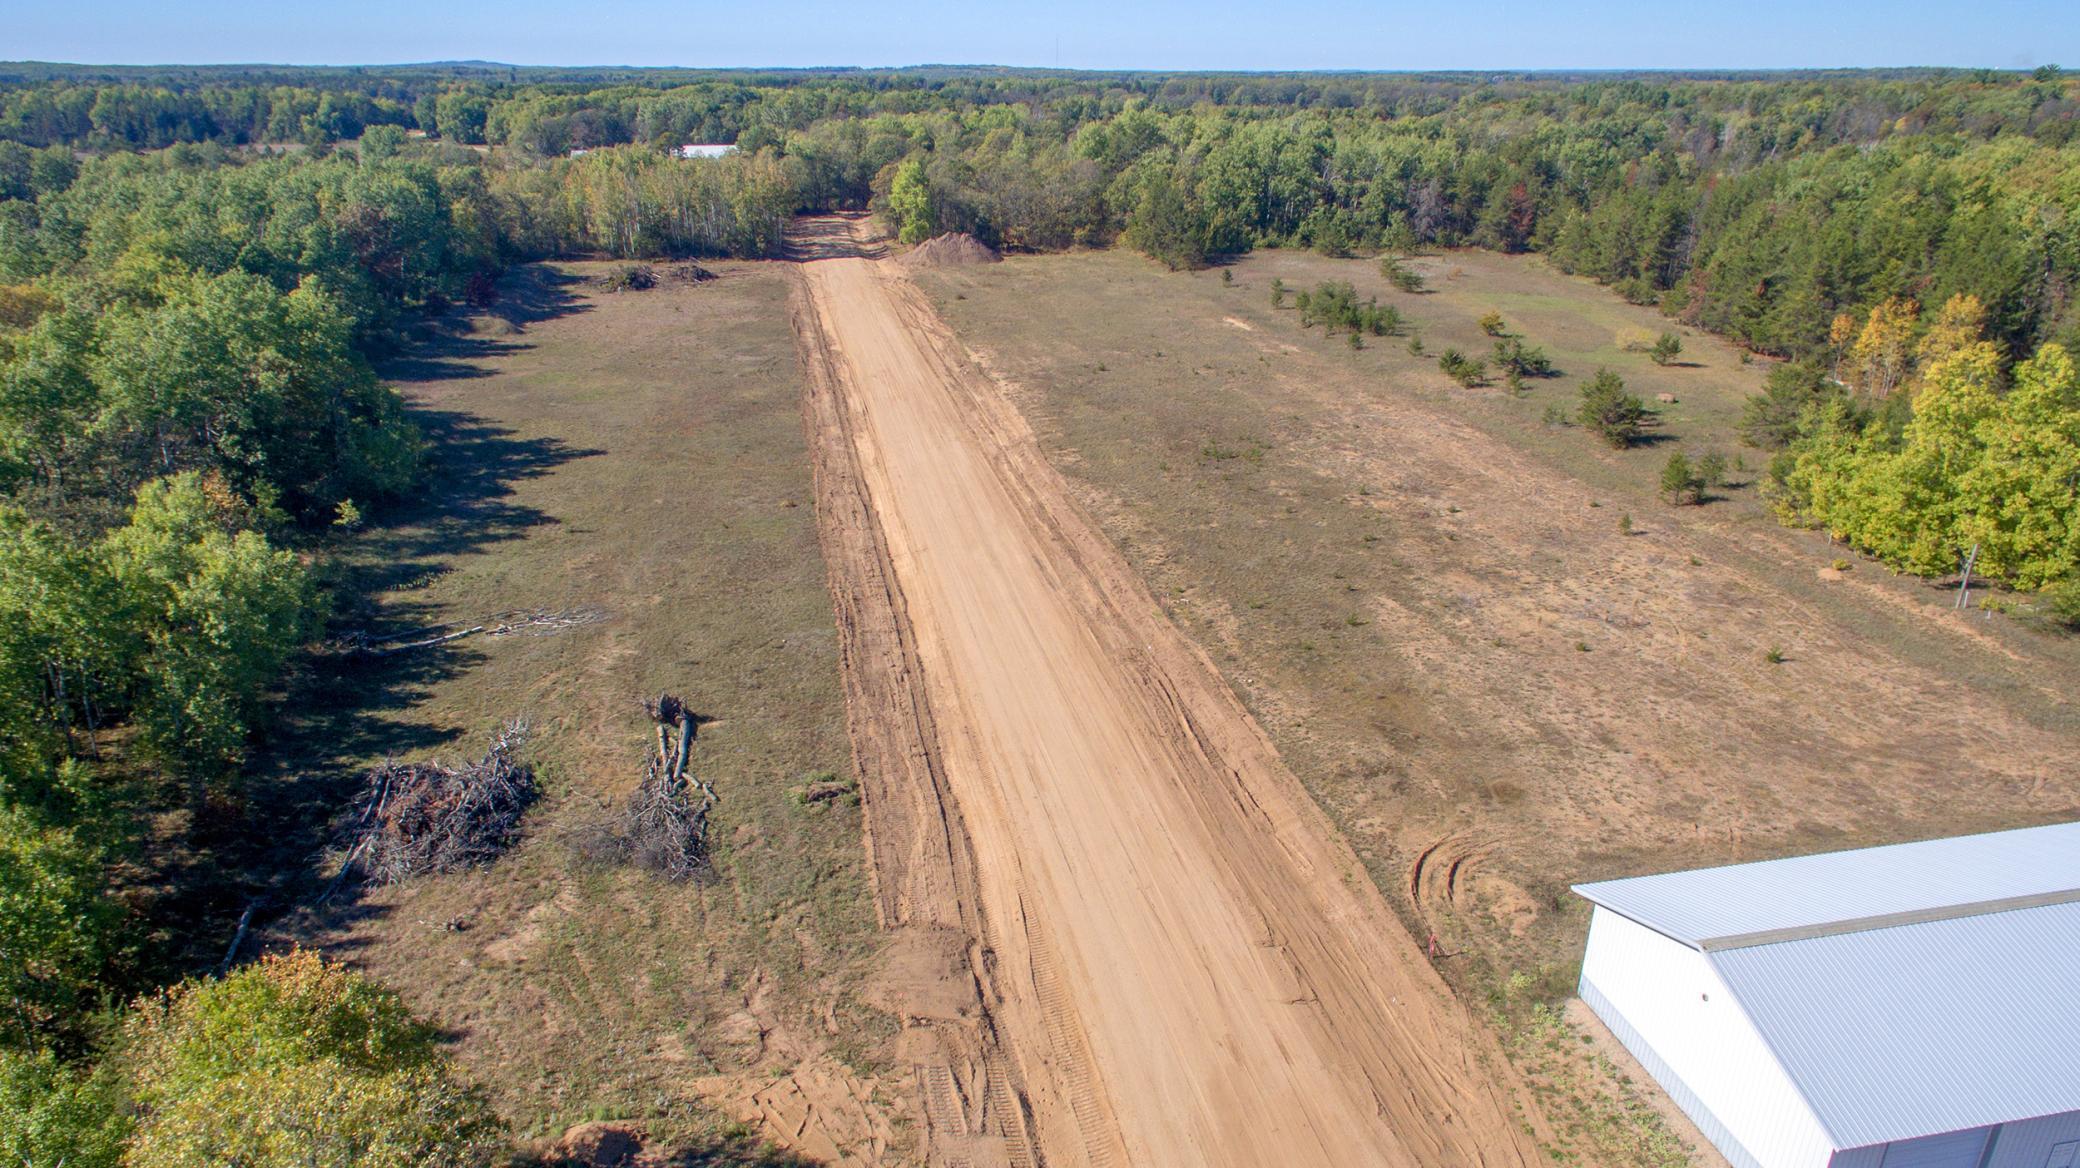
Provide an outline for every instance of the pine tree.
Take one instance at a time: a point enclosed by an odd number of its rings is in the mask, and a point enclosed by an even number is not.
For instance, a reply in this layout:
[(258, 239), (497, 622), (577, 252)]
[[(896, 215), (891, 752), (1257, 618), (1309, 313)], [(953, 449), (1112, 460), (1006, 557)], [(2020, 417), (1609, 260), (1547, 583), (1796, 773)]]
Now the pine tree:
[(1695, 473), (1689, 459), (1680, 451), (1672, 452), (1661, 473), (1660, 484), (1661, 493), (1668, 502), (1678, 505), (1701, 501), (1701, 481)]
[(1594, 430), (1615, 447), (1627, 447), (1639, 438), (1649, 413), (1643, 401), (1627, 391), (1621, 377), (1609, 369), (1599, 369), (1595, 376), (1580, 388), (1581, 400), (1578, 416), (1582, 424)]

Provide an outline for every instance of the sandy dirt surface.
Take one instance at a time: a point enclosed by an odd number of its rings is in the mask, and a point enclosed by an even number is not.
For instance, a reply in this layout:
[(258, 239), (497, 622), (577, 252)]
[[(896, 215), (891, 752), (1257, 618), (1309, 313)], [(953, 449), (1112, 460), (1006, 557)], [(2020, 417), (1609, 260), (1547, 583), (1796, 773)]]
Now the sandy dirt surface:
[[(867, 778), (868, 828), (884, 925), (904, 931), (922, 977), (894, 980), (887, 993), (906, 1018), (962, 1019), (981, 1045), (939, 1047), (952, 1026), (921, 1027), (916, 1064), (928, 1098), (945, 1071), (959, 1097), (928, 1107), (935, 1159), (948, 1163), (1019, 1162), (1036, 1143), (1048, 1164), (1517, 1164), (1537, 1161), (1491, 1042), (1466, 1016), (1343, 844), (1208, 661), (1171, 623), (1122, 558), (1079, 511), (999, 386), (976, 368), (896, 265), (843, 255), (843, 227), (825, 223), (804, 267), (797, 319), (810, 369), (809, 427), (818, 447), (819, 508), (840, 510), (825, 523), (858, 754), (900, 759), (909, 791)], [(1017, 1093), (1025, 1129), (964, 1146), (980, 1082)], [(862, 522), (874, 530), (848, 537), (833, 528)]]

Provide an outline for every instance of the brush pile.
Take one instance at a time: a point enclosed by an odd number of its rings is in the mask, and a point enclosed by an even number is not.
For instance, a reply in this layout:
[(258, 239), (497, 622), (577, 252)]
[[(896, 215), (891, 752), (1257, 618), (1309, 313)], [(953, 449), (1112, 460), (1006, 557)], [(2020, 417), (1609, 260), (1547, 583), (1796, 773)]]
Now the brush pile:
[(698, 718), (676, 696), (664, 694), (643, 703), (653, 722), (655, 739), (646, 759), (644, 777), (626, 804), (586, 830), (577, 842), (579, 852), (595, 862), (632, 864), (676, 881), (694, 877), (707, 869), (709, 814), (719, 799), (710, 785), (689, 771), (690, 746), (697, 732)]
[(658, 282), (655, 270), (647, 264), (631, 264), (621, 266), (612, 272), (597, 278), (599, 285), (607, 292), (642, 291), (654, 288)]
[(369, 882), (389, 885), (414, 876), (449, 872), (492, 861), (516, 840), (522, 815), (539, 794), (532, 767), (517, 757), (528, 733), (525, 721), (506, 722), (481, 760), (452, 768), (436, 763), (385, 763), (370, 772), (358, 825), (360, 837), (349, 857), (348, 867), (358, 864)]
[(718, 798), (710, 785), (688, 771), (689, 749), (698, 729), (694, 713), (672, 694), (664, 694), (644, 704), (654, 723), (655, 743), (646, 760), (644, 778), (625, 810), (623, 833), (630, 862), (674, 880), (690, 878), (706, 865), (708, 816)]

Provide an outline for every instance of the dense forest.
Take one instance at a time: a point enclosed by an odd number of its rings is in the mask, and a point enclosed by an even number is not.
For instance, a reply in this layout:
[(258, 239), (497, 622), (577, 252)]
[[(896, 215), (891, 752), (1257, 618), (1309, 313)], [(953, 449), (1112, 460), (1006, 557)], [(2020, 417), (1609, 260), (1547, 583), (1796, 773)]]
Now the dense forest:
[[(144, 944), (151, 905), (134, 895), (144, 819), (237, 792), (285, 669), (325, 628), (327, 544), (417, 483), (428, 443), (374, 369), (424, 319), (491, 296), (508, 264), (557, 256), (777, 255), (788, 218), (807, 209), (876, 208), (909, 240), (958, 229), (1014, 251), (1126, 244), (1179, 268), (1270, 246), (1385, 255), (1458, 245), (1535, 253), (1781, 362), (1750, 409), (1744, 436), (1774, 454), (1770, 489), (1788, 521), (1819, 524), (1904, 570), (1941, 575), (1972, 545), (1982, 573), (2080, 609), (2080, 302), (2080, 86), (2056, 70), (1750, 75), (1095, 74), (975, 69), (759, 72), (529, 70), (467, 63), (394, 69), (116, 69), (0, 64), (0, 1160), (74, 1165), (199, 1163), (298, 1106), (351, 1111), (388, 1164), (470, 1163), (496, 1145), (496, 1123), (384, 991), (313, 960), (275, 961), (161, 992), (183, 974)], [(226, 1027), (258, 1019), (267, 1037), (234, 1056)], [(674, 158), (680, 143), (733, 143), (719, 159)]]

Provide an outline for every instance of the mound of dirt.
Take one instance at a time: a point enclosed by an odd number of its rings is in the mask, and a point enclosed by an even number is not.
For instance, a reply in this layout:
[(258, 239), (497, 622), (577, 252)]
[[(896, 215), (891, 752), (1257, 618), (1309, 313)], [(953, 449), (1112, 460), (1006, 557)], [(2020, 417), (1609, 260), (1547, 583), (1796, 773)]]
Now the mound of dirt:
[(570, 1129), (549, 1149), (549, 1162), (564, 1168), (634, 1168), (644, 1162), (642, 1158), (646, 1150), (647, 1132), (627, 1125), (604, 1123), (584, 1123)]
[(1001, 258), (996, 251), (966, 233), (946, 233), (927, 241), (902, 257), (902, 262), (914, 267), (947, 267), (996, 262)]

